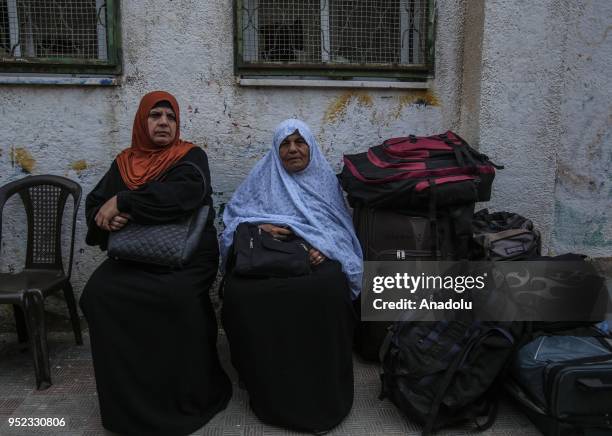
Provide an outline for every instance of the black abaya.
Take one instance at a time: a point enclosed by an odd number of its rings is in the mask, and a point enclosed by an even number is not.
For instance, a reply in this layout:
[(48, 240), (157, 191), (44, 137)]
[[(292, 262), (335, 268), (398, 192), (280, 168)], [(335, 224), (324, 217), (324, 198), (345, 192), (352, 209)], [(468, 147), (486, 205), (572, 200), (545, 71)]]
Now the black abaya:
[[(231, 396), (231, 384), (220, 365), (216, 351), (217, 324), (208, 291), (215, 278), (218, 264), (218, 245), (211, 214), (205, 235), (194, 259), (182, 270), (106, 259), (92, 274), (79, 301), (89, 325), (93, 359), (103, 425), (107, 429), (121, 434), (140, 435), (174, 435), (189, 434), (205, 424), (219, 411), (225, 408)], [(196, 208), (202, 196), (202, 180), (198, 172), (187, 165), (171, 171), (163, 182), (151, 182), (134, 191), (126, 189), (115, 161), (109, 171), (87, 198), (86, 209), (88, 226), (87, 243), (106, 249), (108, 234), (96, 226), (94, 218), (99, 208), (112, 196), (117, 195), (119, 210), (130, 214), (136, 222), (153, 223), (173, 220)], [(200, 148), (193, 148), (182, 158), (200, 166), (209, 182), (210, 178), (206, 155)], [(212, 206), (210, 183), (204, 200)]]
[(249, 393), (251, 406), (255, 414), (266, 423), (303, 431), (326, 431), (339, 424), (350, 411), (353, 399), (352, 342), (355, 316), (350, 299), (350, 291), (339, 262), (328, 260), (314, 268), (311, 275), (301, 277), (257, 279), (240, 277), (229, 273), (224, 288), (222, 319), (231, 349), (232, 362)]

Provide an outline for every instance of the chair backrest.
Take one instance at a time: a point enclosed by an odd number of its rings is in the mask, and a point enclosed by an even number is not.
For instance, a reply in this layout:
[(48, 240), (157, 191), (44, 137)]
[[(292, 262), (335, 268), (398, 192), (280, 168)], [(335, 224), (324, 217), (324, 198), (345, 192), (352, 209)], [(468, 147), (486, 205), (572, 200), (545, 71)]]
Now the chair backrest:
[(70, 246), (70, 253), (67, 276), (70, 277), (73, 263), (75, 230), (77, 213), (81, 198), (82, 190), (79, 184), (65, 177), (50, 175), (38, 175), (23, 178), (0, 187), (0, 242), (2, 238), (2, 212), (7, 200), (15, 194), (19, 194), (25, 208), (27, 219), (27, 247), (25, 268), (39, 268), (60, 269), (64, 271), (62, 259), (62, 220), (67, 198), (70, 194), (74, 200)]

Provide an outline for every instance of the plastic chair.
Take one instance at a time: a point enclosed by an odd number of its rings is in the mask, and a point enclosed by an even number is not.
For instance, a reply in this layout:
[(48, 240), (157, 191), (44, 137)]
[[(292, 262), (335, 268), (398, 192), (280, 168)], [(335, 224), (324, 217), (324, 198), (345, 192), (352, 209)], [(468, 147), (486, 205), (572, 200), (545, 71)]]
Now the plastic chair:
[[(24, 269), (18, 273), (0, 273), (0, 304), (13, 304), (19, 343), (25, 342), (29, 339), (35, 367), (37, 389), (45, 389), (51, 386), (50, 370), (44, 314), (44, 299), (52, 293), (62, 289), (68, 307), (76, 342), (80, 346), (83, 342), (73, 289), (70, 280), (73, 260), (76, 219), (82, 191), (79, 184), (64, 177), (49, 175), (31, 176), (12, 182), (0, 187), (0, 243), (2, 239), (2, 213), (7, 200), (15, 194), (19, 194), (25, 208), (27, 219), (27, 249)], [(70, 194), (74, 200), (68, 272), (64, 271), (62, 252), (62, 219), (66, 201)]]

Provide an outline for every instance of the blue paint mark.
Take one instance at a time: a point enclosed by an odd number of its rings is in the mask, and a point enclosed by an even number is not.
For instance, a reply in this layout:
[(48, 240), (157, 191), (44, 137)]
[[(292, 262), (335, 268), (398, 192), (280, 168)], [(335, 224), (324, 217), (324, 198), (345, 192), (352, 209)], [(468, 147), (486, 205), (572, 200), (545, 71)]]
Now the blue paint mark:
[(608, 222), (607, 213), (603, 212), (596, 214), (591, 210), (579, 210), (566, 205), (559, 201), (556, 201), (555, 208), (555, 225), (552, 239), (576, 247), (612, 247), (612, 235), (606, 234), (605, 229)]
[(79, 86), (112, 86), (118, 84), (116, 79), (112, 77), (85, 77), (81, 78), (73, 77), (36, 76), (0, 76), (0, 85), (4, 84), (9, 85), (43, 85), (60, 86), (64, 85)]

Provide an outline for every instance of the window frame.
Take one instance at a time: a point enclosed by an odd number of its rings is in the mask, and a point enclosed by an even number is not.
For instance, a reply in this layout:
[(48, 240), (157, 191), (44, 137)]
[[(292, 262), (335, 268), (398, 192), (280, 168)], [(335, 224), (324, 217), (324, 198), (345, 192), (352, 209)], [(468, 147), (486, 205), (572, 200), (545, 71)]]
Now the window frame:
[(389, 64), (385, 65), (377, 64), (326, 64), (322, 62), (318, 64), (305, 64), (286, 62), (253, 63), (244, 61), (243, 50), (244, 35), (242, 31), (243, 26), (242, 7), (244, 3), (252, 0), (233, 0), (234, 30), (234, 74), (240, 78), (285, 77), (295, 79), (307, 79), (368, 80), (387, 79), (399, 81), (425, 82), (434, 77), (435, 31), (435, 0), (427, 0), (428, 13), (427, 24), (426, 50), (427, 62), (423, 64), (413, 64), (409, 65)]
[(0, 73), (17, 73), (52, 74), (75, 74), (98, 75), (119, 75), (122, 71), (120, 22), (120, 0), (106, 0), (106, 40), (107, 60), (102, 60), (71, 58), (61, 58), (57, 57), (29, 59), (25, 58), (0, 58)]

